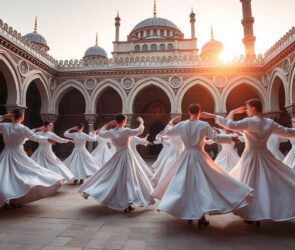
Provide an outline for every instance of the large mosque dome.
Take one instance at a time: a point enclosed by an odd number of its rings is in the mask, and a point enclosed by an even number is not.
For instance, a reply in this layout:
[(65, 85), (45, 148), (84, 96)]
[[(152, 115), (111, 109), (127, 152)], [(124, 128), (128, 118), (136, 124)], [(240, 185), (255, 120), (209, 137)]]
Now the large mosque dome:
[(98, 36), (96, 33), (96, 41), (95, 46), (90, 47), (85, 51), (84, 55), (84, 59), (104, 59), (108, 57), (107, 54), (107, 53), (102, 47), (98, 46)]
[(161, 27), (171, 28), (174, 29), (179, 30), (179, 29), (174, 23), (167, 19), (158, 17), (151, 17), (153, 18), (148, 18), (138, 23), (132, 30), (132, 32), (137, 30), (146, 28)]
[(219, 57), (224, 48), (223, 44), (221, 42), (214, 39), (213, 29), (211, 27), (211, 40), (205, 44), (202, 48), (200, 56), (203, 61), (207, 61), (210, 60), (210, 61), (214, 60), (214, 61), (219, 59)]

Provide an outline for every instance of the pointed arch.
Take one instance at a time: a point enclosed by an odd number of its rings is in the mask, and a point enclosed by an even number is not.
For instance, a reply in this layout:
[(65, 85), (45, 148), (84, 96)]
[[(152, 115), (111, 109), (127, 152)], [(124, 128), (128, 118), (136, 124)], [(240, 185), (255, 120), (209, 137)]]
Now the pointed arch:
[(169, 86), (167, 82), (162, 79), (154, 77), (148, 77), (150, 78), (145, 78), (140, 80), (135, 83), (135, 85), (130, 92), (128, 96), (128, 103), (127, 105), (128, 109), (128, 113), (133, 113), (133, 105), (137, 95), (139, 93), (145, 88), (151, 85), (152, 85), (159, 88), (164, 91), (164, 93), (168, 96), (170, 103), (171, 108), (171, 112), (174, 113), (176, 112), (175, 99), (175, 95), (173, 91)]
[(272, 75), (271, 77), (270, 84), (268, 89), (267, 94), (268, 107), (269, 111), (274, 112), (280, 111), (279, 103), (280, 93), (280, 84), (282, 84), (284, 89), (285, 99), (284, 107), (285, 106), (289, 103), (289, 95), (288, 97), (287, 92), (288, 84), (287, 79), (280, 71), (276, 70)]
[(49, 113), (57, 114), (58, 112), (58, 107), (61, 100), (64, 95), (74, 88), (78, 90), (82, 95), (84, 97), (85, 103), (85, 113), (91, 113), (90, 104), (90, 98), (86, 90), (82, 84), (81, 82), (74, 80), (68, 80), (60, 84), (52, 94), (52, 98), (50, 102), (49, 111)]

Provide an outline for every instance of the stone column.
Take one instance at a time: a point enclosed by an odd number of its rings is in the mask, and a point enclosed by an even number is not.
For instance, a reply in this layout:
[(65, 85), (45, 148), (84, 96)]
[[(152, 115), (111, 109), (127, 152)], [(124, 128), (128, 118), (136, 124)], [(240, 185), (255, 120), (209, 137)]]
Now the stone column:
[(177, 117), (182, 116), (182, 113), (170, 113), (170, 119), (173, 119)]
[(22, 110), (25, 111), (26, 107), (24, 106), (19, 105), (15, 104), (17, 105), (5, 105), (6, 109), (7, 112), (11, 112), (15, 109), (17, 109), (17, 108)]
[(293, 104), (285, 106), (286, 109), (291, 119), (295, 119), (295, 103), (293, 103)]
[(55, 123), (58, 118), (58, 115), (54, 114), (47, 113), (45, 114), (40, 114), (41, 118), (43, 122), (48, 121), (54, 123)]
[[(97, 115), (93, 114), (84, 114), (85, 120), (87, 121), (88, 125), (88, 132), (91, 132), (94, 128), (94, 124), (97, 118)], [(91, 152), (93, 150), (94, 146), (94, 142), (87, 142), (87, 149)]]
[(134, 115), (129, 113), (124, 115), (128, 116), (127, 117), (127, 122), (126, 126), (130, 128), (131, 128), (133, 116)]
[(193, 9), (190, 15), (191, 32), (191, 39), (195, 39), (196, 38), (195, 33), (195, 20), (196, 22), (195, 16), (195, 12), (194, 14)]

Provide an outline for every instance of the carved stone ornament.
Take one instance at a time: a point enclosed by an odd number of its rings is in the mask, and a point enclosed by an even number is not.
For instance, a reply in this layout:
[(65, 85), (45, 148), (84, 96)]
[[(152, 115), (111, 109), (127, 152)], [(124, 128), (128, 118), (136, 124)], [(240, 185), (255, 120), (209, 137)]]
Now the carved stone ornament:
[(270, 80), (268, 75), (264, 75), (262, 78), (262, 82), (264, 87), (266, 87), (270, 84)]
[(84, 83), (85, 86), (87, 90), (93, 90), (97, 82), (96, 79), (92, 78), (88, 79), (86, 79)]
[(121, 81), (121, 83), (124, 89), (131, 89), (134, 85), (134, 79), (129, 77), (125, 78), (124, 77)]
[(227, 78), (224, 76), (215, 76), (214, 79), (214, 83), (216, 87), (221, 88), (225, 87), (225, 86), (227, 82)]
[(290, 69), (290, 64), (291, 66), (290, 59), (289, 60), (288, 58), (284, 60), (283, 65), (283, 70), (286, 75), (289, 73)]
[(29, 66), (28, 65), (25, 61), (21, 60), (20, 62), (19, 60), (18, 68), (20, 73), (23, 75), (27, 74), (29, 70)]
[(180, 88), (180, 87), (182, 83), (183, 82), (181, 77), (177, 76), (173, 76), (171, 77), (170, 77), (169, 81), (169, 85), (173, 88)]
[(50, 78), (49, 81), (49, 87), (51, 91), (54, 91), (56, 89), (57, 85), (56, 81), (52, 78)]

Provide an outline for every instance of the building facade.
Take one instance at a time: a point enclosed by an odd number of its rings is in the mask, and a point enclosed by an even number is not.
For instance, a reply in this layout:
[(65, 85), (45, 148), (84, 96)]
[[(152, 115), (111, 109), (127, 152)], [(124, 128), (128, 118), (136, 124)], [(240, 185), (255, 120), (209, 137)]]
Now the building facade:
[[(140, 115), (145, 119), (146, 129), (145, 133), (150, 133), (151, 138), (163, 128), (170, 118), (186, 113), (188, 105), (193, 102), (199, 102), (205, 111), (225, 115), (232, 109), (242, 105), (250, 98), (258, 98), (262, 100), (264, 113), (270, 117), (280, 120), (284, 125), (288, 125), (289, 119), (295, 116), (295, 28), (293, 27), (273, 46), (262, 55), (255, 56), (255, 38), (253, 30), (254, 19), (251, 10), (251, 0), (241, 0), (243, 14), (242, 25), (244, 32), (245, 55), (226, 63), (219, 61), (219, 55), (223, 48), (222, 43), (214, 39), (213, 30), (210, 39), (199, 51), (195, 30), (195, 15), (193, 11), (189, 16), (191, 36), (188, 40), (178, 27), (168, 19), (157, 17), (156, 6), (152, 17), (145, 19), (136, 25), (129, 34), (126, 41), (120, 41), (120, 16), (115, 17), (115, 36), (114, 47), (111, 59), (96, 40), (95, 46), (88, 48), (83, 59), (78, 60), (57, 60), (48, 54), (49, 48), (45, 38), (38, 33), (36, 22), (34, 32), (23, 36), (0, 19), (0, 112), (3, 113), (17, 107), (26, 107), (26, 125), (33, 127), (41, 125), (43, 119), (55, 122), (55, 131), (60, 134), (69, 127), (79, 122), (84, 122), (88, 130), (101, 126), (106, 122), (114, 118), (116, 113), (122, 112), (128, 115), (130, 123), (135, 123), (133, 118)], [(62, 156), (66, 156), (71, 148), (64, 145), (55, 149)], [(153, 154), (157, 151), (152, 148), (144, 152), (144, 155)], [(90, 150), (93, 145), (89, 144)]]

